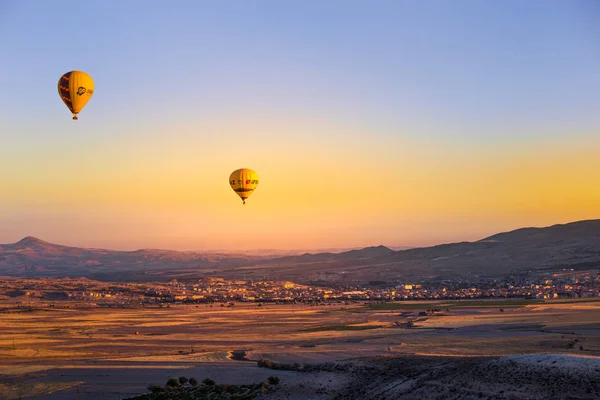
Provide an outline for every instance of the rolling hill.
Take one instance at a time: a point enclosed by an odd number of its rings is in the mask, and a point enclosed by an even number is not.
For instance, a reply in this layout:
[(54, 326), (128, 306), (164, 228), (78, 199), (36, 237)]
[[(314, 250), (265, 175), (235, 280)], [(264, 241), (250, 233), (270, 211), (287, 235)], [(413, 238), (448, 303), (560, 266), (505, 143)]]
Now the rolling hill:
[(9, 276), (49, 276), (86, 277), (91, 279), (110, 280), (149, 280), (156, 274), (160, 275), (166, 271), (176, 271), (180, 269), (205, 269), (211, 267), (245, 265), (251, 261), (261, 258), (256, 256), (243, 256), (232, 254), (212, 253), (202, 254), (194, 252), (186, 252), (167, 250), (145, 249), (133, 251), (118, 251), (102, 249), (69, 247), (51, 243), (29, 236), (13, 244), (0, 245), (0, 275)]
[(600, 268), (600, 220), (587, 220), (542, 228), (524, 228), (498, 234), (473, 242), (464, 242), (396, 251), (383, 246), (370, 247), (337, 253), (332, 252), (269, 258), (246, 254), (206, 253), (146, 249), (134, 251), (119, 251), (61, 246), (30, 237), (13, 244), (0, 245), (0, 276), (64, 276), (106, 280), (162, 280), (174, 278), (197, 278), (205, 276), (218, 276), (228, 278), (283, 279), (306, 283), (346, 283), (372, 281), (382, 281), (495, 277), (558, 270), (563, 268), (588, 269)]
[(566, 267), (579, 269), (600, 267), (600, 220), (587, 220), (543, 228), (524, 228), (491, 236), (474, 242), (463, 242), (397, 251), (381, 249), (379, 254), (373, 252), (372, 248), (354, 253), (354, 257), (349, 258), (348, 253), (307, 255), (270, 260), (260, 265), (271, 267), (281, 278), (291, 279), (299, 273), (298, 269), (302, 268), (303, 274), (312, 273), (314, 279), (334, 282), (351, 280), (366, 281), (385, 281), (401, 279), (413, 280), (434, 279), (454, 279), (462, 277), (495, 277), (511, 275), (522, 275), (530, 271), (549, 271), (558, 270)]

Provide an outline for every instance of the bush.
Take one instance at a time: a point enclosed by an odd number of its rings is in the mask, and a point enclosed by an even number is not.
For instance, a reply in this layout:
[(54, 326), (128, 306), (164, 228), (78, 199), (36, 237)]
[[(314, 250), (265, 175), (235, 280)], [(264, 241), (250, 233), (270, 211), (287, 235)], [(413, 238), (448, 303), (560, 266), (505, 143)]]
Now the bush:
[(259, 359), (257, 363), (258, 367), (271, 368), (273, 367), (273, 362), (267, 359)]
[(193, 386), (196, 386), (198, 383), (198, 381), (194, 378), (193, 377), (189, 379), (189, 384)]
[(280, 378), (276, 376), (272, 376), (268, 377), (268, 383), (271, 385), (278, 385), (280, 382)]
[(154, 394), (160, 393), (164, 392), (164, 390), (161, 386), (155, 385), (151, 385), (147, 388)]
[(261, 393), (265, 393), (268, 392), (268, 386), (263, 382), (261, 382), (259, 386), (259, 389)]
[(166, 386), (169, 387), (177, 387), (179, 386), (179, 382), (178, 380), (174, 378), (170, 378), (167, 382)]
[(203, 384), (209, 386), (213, 386), (215, 385), (215, 381), (211, 379), (207, 378), (202, 381)]
[(226, 387), (226, 392), (232, 394), (239, 393), (240, 391), (239, 387), (235, 385), (225, 385)]
[(179, 382), (181, 385), (185, 385), (188, 381), (188, 379), (186, 377), (182, 376), (183, 377), (179, 377)]

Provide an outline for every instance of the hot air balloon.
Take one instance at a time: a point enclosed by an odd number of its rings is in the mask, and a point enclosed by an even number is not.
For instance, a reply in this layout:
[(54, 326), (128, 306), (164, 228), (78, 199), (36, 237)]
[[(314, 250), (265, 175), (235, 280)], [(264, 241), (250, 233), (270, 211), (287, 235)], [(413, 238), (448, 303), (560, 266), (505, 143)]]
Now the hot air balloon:
[(253, 193), (257, 186), (259, 182), (257, 173), (251, 169), (243, 168), (237, 170), (232, 173), (229, 178), (229, 182), (231, 187), (238, 195), (243, 201), (243, 204), (245, 204), (245, 200)]
[(61, 98), (65, 104), (73, 114), (73, 120), (78, 120), (77, 114), (81, 111), (92, 96), (94, 89), (94, 82), (90, 75), (82, 71), (75, 70), (66, 73), (58, 80), (58, 91)]

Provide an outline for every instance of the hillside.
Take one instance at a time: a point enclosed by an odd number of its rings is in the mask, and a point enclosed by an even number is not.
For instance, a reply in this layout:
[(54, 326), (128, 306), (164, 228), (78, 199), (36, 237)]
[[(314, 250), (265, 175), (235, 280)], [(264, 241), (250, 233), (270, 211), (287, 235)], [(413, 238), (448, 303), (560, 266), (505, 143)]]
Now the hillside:
[(463, 242), (397, 251), (393, 251), (384, 247), (364, 249), (359, 251), (336, 254), (306, 254), (301, 256), (273, 259), (255, 266), (254, 271), (258, 274), (276, 274), (279, 278), (294, 279), (301, 277), (305, 279), (330, 282), (363, 281), (376, 281), (430, 279), (444, 279), (461, 277), (493, 277), (511, 275), (520, 275), (530, 271), (558, 270), (565, 267), (580, 269), (600, 267), (600, 220), (588, 220), (543, 228), (525, 228), (491, 236), (475, 242)]
[(341, 283), (372, 281), (439, 279), (463, 277), (492, 277), (524, 274), (530, 271), (552, 271), (564, 268), (587, 269), (600, 267), (600, 220), (588, 220), (542, 228), (524, 228), (498, 234), (473, 242), (465, 242), (395, 251), (383, 246), (370, 247), (338, 253), (324, 253), (268, 258), (252, 255), (220, 254), (158, 250), (119, 251), (61, 246), (30, 237), (13, 244), (0, 245), (0, 275), (15, 276), (59, 276), (82, 277), (104, 280), (161, 280), (174, 278), (198, 278), (204, 276), (219, 276), (227, 278), (284, 279), (302, 282)]
[(243, 265), (260, 257), (219, 254), (206, 254), (166, 250), (145, 249), (133, 251), (118, 251), (102, 249), (70, 247), (49, 243), (34, 237), (27, 237), (13, 244), (0, 245), (0, 275), (9, 276), (53, 276), (84, 277), (103, 280), (150, 280), (166, 271), (171, 271), (175, 272), (182, 269), (196, 269), (216, 267), (220, 265), (232, 266)]

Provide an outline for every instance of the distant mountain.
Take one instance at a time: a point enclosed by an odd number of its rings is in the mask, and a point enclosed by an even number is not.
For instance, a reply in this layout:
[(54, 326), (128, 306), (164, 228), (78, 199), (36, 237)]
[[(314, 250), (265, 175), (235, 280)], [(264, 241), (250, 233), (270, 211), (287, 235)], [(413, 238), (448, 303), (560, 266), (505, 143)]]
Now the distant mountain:
[(186, 270), (203, 269), (221, 266), (230, 266), (245, 265), (259, 257), (218, 254), (207, 254), (167, 250), (145, 249), (133, 251), (119, 251), (91, 248), (78, 248), (49, 243), (34, 237), (29, 236), (15, 243), (0, 245), (0, 276), (51, 276), (84, 277), (107, 280), (121, 280), (152, 279), (152, 276), (161, 276), (164, 272)]
[(517, 243), (529, 245), (548, 244), (563, 244), (568, 241), (582, 241), (595, 243), (600, 235), (600, 219), (596, 220), (588, 220), (563, 224), (559, 224), (544, 228), (537, 228), (533, 227), (523, 228), (508, 232), (497, 234), (481, 240), (479, 242), (488, 242)]
[(27, 237), (14, 244), (0, 245), (0, 276), (53, 276), (86, 277), (91, 279), (139, 281), (190, 278), (209, 276), (243, 279), (283, 279), (306, 283), (341, 284), (373, 281), (382, 282), (436, 279), (495, 277), (526, 274), (530, 271), (537, 272), (557, 271), (563, 268), (588, 269), (600, 268), (600, 220), (587, 220), (543, 228), (524, 228), (498, 234), (473, 242), (465, 242), (396, 251), (384, 246), (369, 247), (336, 253), (330, 252), (284, 256), (264, 256), (249, 254), (204, 253), (146, 249), (134, 251), (120, 251), (71, 247), (52, 244), (33, 237)]
[(528, 270), (540, 270), (567, 267), (594, 267), (600, 265), (600, 220), (589, 220), (542, 228), (524, 228), (491, 236), (475, 242), (464, 242), (403, 251), (397, 253), (392, 259), (404, 265), (409, 264), (429, 269), (431, 277), (437, 274), (446, 276), (451, 274), (496, 276), (511, 273), (521, 273)]
[(600, 268), (600, 220), (588, 220), (543, 228), (525, 228), (488, 237), (478, 241), (446, 244), (436, 246), (394, 251), (382, 246), (337, 254), (323, 253), (279, 258), (261, 262), (252, 269), (245, 268), (246, 274), (255, 273), (259, 276), (266, 275), (275, 275), (282, 279), (332, 282), (381, 281), (471, 278), (523, 275), (530, 271), (538, 272), (559, 270), (566, 267), (579, 269)]
[(307, 253), (300, 255), (290, 256), (275, 258), (271, 260), (263, 261), (263, 263), (274, 263), (297, 262), (317, 262), (343, 260), (360, 260), (369, 259), (375, 257), (389, 255), (395, 253), (394, 251), (384, 246), (378, 246), (376, 247), (369, 247), (357, 250), (352, 250), (339, 253), (333, 253), (329, 252), (312, 254), (313, 253)]

